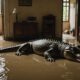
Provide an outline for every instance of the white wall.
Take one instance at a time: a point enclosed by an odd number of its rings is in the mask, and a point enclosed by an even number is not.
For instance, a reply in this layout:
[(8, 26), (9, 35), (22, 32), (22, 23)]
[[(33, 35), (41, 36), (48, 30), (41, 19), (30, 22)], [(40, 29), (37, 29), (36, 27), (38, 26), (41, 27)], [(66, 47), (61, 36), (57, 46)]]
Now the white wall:
[(76, 29), (75, 28), (75, 4), (70, 4), (70, 30)]

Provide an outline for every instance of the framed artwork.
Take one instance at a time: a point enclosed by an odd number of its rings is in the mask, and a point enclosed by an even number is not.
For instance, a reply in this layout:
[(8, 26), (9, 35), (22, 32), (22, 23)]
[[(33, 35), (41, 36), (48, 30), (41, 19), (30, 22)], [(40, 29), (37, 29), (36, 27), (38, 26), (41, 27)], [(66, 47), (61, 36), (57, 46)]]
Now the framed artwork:
[(32, 0), (18, 0), (19, 7), (20, 6), (32, 6)]

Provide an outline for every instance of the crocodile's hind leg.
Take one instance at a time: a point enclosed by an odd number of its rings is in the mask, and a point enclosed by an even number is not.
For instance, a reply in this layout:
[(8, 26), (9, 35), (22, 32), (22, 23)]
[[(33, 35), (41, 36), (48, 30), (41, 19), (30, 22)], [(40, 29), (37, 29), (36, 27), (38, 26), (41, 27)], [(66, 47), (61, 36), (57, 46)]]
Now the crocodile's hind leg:
[(24, 53), (28, 54), (32, 52), (32, 48), (30, 44), (28, 43), (24, 43), (26, 44), (22, 44), (19, 48), (16, 53), (16, 55), (20, 55), (19, 56), (22, 54), (26, 54)]

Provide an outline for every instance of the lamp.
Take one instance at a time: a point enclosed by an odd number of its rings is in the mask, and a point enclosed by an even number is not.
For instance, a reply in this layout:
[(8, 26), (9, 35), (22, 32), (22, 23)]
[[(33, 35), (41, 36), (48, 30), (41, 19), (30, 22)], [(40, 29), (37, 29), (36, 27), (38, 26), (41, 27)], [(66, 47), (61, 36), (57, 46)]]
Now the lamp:
[(15, 7), (12, 12), (12, 14), (15, 14), (16, 18), (16, 22), (18, 22), (18, 18), (17, 9)]

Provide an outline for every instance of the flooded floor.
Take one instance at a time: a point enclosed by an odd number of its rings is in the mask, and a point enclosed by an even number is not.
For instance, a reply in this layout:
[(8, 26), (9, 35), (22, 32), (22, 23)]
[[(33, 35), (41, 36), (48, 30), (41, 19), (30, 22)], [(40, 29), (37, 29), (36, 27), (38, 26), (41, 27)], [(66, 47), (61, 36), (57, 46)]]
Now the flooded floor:
[[(15, 52), (6, 52), (8, 53), (3, 53), (0, 55), (4, 58), (5, 58), (6, 61), (5, 62), (8, 69), (9, 69), (6, 75), (7, 75), (7, 80), (80, 80), (80, 63), (73, 62), (68, 60), (60, 59), (62, 60), (55, 60), (57, 61), (50, 63), (52, 62), (48, 62), (42, 57), (34, 54), (30, 55), (26, 56), (28, 55), (17, 56), (16, 57)], [(11, 45), (13, 45), (18, 44), (18, 43), (6, 41), (0, 41), (0, 46), (5, 47)]]

